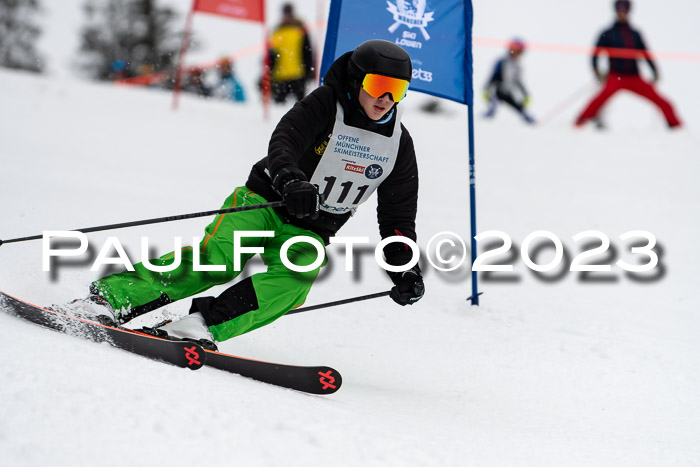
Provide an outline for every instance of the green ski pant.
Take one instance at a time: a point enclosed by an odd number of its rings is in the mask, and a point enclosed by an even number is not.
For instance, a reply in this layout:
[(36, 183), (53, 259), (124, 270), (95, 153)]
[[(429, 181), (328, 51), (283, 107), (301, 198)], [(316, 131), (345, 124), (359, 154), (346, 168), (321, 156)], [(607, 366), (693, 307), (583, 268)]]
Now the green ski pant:
[[(181, 264), (171, 272), (152, 272), (141, 263), (134, 265), (134, 270), (110, 275), (93, 282), (93, 287), (117, 310), (127, 310), (142, 307), (154, 309), (170, 302), (193, 296), (214, 286), (230, 282), (242, 272), (234, 270), (234, 231), (274, 231), (273, 237), (242, 237), (239, 244), (244, 248), (262, 247), (265, 251), (259, 254), (268, 269), (251, 277), (257, 308), (234, 314), (233, 319), (223, 322), (212, 323), (203, 315), (216, 341), (223, 341), (245, 333), (272, 322), (290, 310), (302, 305), (322, 266), (326, 264), (326, 260), (310, 271), (298, 272), (288, 268), (282, 262), (280, 251), (285, 241), (297, 236), (310, 236), (323, 245), (323, 240), (315, 233), (284, 222), (272, 207), (262, 209), (217, 215), (213, 222), (205, 228), (206, 235), (198, 246), (201, 265), (225, 265), (225, 271), (194, 271), (193, 247), (181, 248)], [(305, 241), (300, 241), (290, 246), (285, 256), (296, 266), (307, 266), (313, 264), (320, 255), (315, 246)], [(226, 200), (222, 209), (240, 206), (267, 203), (265, 199), (244, 187), (239, 187)], [(148, 262), (155, 266), (172, 265), (177, 253), (172, 252)], [(240, 254), (240, 269), (256, 253), (245, 252)]]

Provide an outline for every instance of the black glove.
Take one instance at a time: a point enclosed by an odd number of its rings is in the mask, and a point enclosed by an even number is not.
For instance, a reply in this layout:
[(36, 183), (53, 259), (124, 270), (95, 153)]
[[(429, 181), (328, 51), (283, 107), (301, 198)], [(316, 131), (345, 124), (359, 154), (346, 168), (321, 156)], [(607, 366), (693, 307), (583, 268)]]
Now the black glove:
[(319, 218), (320, 197), (318, 191), (318, 187), (304, 180), (293, 179), (286, 182), (282, 188), (281, 193), (289, 214), (300, 219), (308, 216), (313, 220)]
[(403, 306), (407, 305), (411, 305), (421, 299), (424, 294), (424, 286), (423, 279), (418, 269), (414, 268), (406, 271), (398, 272), (388, 272), (395, 285), (391, 290), (390, 297), (398, 304)]

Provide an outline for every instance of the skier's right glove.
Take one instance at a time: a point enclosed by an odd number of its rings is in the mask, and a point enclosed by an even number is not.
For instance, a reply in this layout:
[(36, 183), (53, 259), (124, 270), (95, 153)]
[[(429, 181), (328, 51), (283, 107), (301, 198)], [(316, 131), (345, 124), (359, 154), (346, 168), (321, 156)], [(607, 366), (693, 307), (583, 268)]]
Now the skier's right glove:
[(387, 272), (395, 285), (390, 292), (390, 297), (398, 304), (403, 306), (408, 305), (412, 305), (423, 297), (425, 289), (422, 276), (421, 276), (418, 266), (406, 271), (398, 272)]
[(482, 94), (484, 101), (489, 102), (491, 99), (491, 92), (488, 90), (484, 90), (482, 93)]
[(319, 217), (320, 197), (317, 186), (305, 180), (293, 179), (286, 182), (282, 188), (282, 196), (289, 214), (299, 219), (309, 216), (313, 221)]
[(285, 204), (290, 215), (294, 216), (300, 219), (308, 216), (312, 219), (318, 219), (319, 213), (320, 203), (324, 201), (318, 192), (318, 187), (308, 182), (304, 173), (296, 167), (285, 167), (276, 172), (272, 180), (273, 187), (281, 196)]

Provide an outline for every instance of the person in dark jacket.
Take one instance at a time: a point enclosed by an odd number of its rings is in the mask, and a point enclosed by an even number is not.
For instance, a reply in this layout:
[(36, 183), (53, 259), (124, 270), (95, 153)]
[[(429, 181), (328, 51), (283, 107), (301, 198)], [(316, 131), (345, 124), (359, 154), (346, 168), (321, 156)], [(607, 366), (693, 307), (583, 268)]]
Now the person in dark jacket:
[[(412, 74), (411, 58), (402, 48), (388, 41), (370, 40), (338, 58), (331, 66), (322, 85), (296, 104), (279, 122), (271, 137), (267, 155), (253, 166), (246, 184), (235, 189), (222, 208), (253, 205), (282, 200), (286, 206), (218, 215), (205, 230), (206, 235), (200, 244), (167, 254), (156, 260), (135, 265), (134, 269), (102, 278), (92, 283), (89, 297), (73, 302), (74, 312), (106, 316), (121, 323), (171, 302), (186, 298), (236, 278), (246, 261), (259, 252), (268, 270), (243, 279), (216, 297), (201, 297), (193, 299), (188, 317), (162, 326), (153, 332), (164, 337), (193, 339), (212, 348), (214, 341), (223, 341), (270, 323), (303, 303), (324, 262), (321, 250), (373, 192), (377, 192), (377, 216), (381, 238), (396, 237), (383, 250), (386, 262), (393, 267), (411, 263), (412, 251), (401, 238), (416, 240), (415, 223), (418, 193), (418, 171), (412, 138), (401, 122), (402, 107), (398, 103), (405, 96)], [(413, 304), (423, 296), (424, 285), (418, 264), (398, 272), (388, 272), (392, 282), (391, 298), (400, 305)], [(292, 244), (286, 255), (294, 265), (305, 267), (303, 271), (292, 270), (283, 263), (280, 251), (287, 240), (304, 236), (306, 241)], [(166, 268), (174, 263), (181, 265), (172, 271), (154, 272), (152, 267)], [(234, 235), (242, 233), (240, 249), (236, 251)], [(258, 231), (273, 231), (272, 236), (262, 236)], [(196, 265), (202, 265), (207, 271), (194, 271)], [(247, 237), (244, 231), (255, 231)]]
[[(645, 58), (653, 73), (653, 81), (657, 82), (659, 78), (659, 71), (648, 50), (640, 33), (631, 27), (628, 20), (631, 4), (630, 0), (616, 0), (614, 4), (617, 18), (613, 26), (609, 29), (603, 32), (598, 40), (592, 59), (593, 70), (599, 82), (605, 82), (603, 88), (590, 102), (576, 120), (576, 126), (582, 126), (590, 120), (597, 120), (599, 112), (608, 99), (620, 90), (625, 89), (635, 93), (653, 102), (663, 113), (669, 127), (679, 127), (681, 123), (669, 101), (658, 94), (653, 85), (642, 79), (639, 73), (637, 61), (639, 55)], [(608, 54), (609, 64), (607, 78), (598, 66), (598, 56), (604, 51)]]

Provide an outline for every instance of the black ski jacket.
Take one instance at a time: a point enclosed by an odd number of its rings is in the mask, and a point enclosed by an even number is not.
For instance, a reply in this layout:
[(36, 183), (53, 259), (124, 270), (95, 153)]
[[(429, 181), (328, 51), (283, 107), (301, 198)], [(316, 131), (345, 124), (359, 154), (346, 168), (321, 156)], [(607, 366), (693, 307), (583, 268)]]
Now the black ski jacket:
[[(337, 59), (331, 66), (324, 79), (324, 83), (295, 105), (279, 122), (270, 139), (267, 156), (254, 165), (246, 183), (247, 187), (270, 201), (280, 200), (282, 195), (276, 190), (291, 178), (310, 179), (330, 139), (336, 116), (336, 102), (340, 103), (344, 110), (345, 124), (387, 136), (391, 135), (395, 124), (396, 112), (388, 122), (381, 124), (368, 118), (357, 101), (358, 89), (351, 89), (347, 68), (351, 51)], [(405, 236), (416, 241), (415, 222), (418, 194), (418, 170), (412, 138), (402, 123), (402, 131), (396, 163), (391, 173), (377, 189), (377, 213), (380, 234), (382, 238), (395, 235)], [(349, 218), (351, 214), (332, 214), (322, 211), (317, 220), (290, 217), (284, 207), (277, 210), (287, 222), (315, 232), (328, 242)], [(393, 243), (385, 251), (388, 264), (405, 264), (412, 253), (401, 244)], [(279, 174), (285, 175), (285, 180), (280, 180)]]
[[(650, 55), (640, 33), (630, 27), (628, 23), (623, 23), (618, 21), (610, 28), (604, 31), (600, 36), (595, 48), (613, 48), (634, 49), (643, 51), (643, 55), (654, 73), (656, 73), (656, 66)], [(639, 75), (637, 59), (627, 58), (609, 57), (609, 72), (627, 75)], [(598, 55), (600, 51), (596, 50), (592, 58), (592, 65), (595, 72), (598, 73)]]

